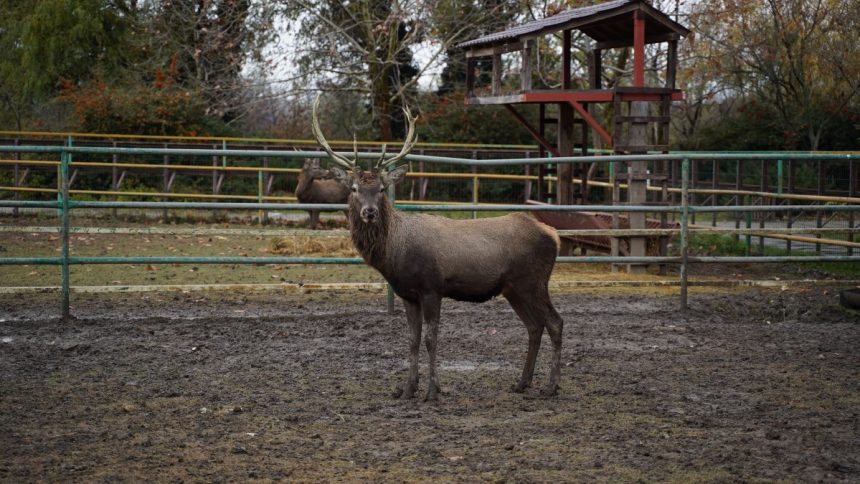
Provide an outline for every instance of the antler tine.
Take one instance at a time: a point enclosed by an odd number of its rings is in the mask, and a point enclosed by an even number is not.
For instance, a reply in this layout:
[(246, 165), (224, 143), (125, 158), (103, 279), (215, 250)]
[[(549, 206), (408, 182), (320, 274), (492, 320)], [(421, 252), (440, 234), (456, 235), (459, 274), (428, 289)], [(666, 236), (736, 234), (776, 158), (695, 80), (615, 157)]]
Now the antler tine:
[(321, 97), (319, 93), (313, 104), (312, 117), (312, 127), (313, 133), (317, 141), (330, 157), (334, 163), (348, 170), (355, 170), (356, 160), (350, 160), (335, 153), (323, 135), (319, 125), (318, 114), (318, 108)]
[(384, 158), (384, 152), (377, 164), (377, 169), (380, 170), (388, 167), (404, 158), (414, 147), (417, 141), (414, 134), (415, 130), (415, 123), (417, 118), (412, 115), (408, 107), (404, 107), (403, 111), (407, 118), (408, 128), (401, 151), (396, 155), (386, 160)]
[(387, 144), (383, 144), (381, 147), (381, 152), (380, 156), (377, 160), (376, 165), (378, 167), (385, 161), (385, 157), (387, 150)]
[(354, 163), (358, 169), (358, 159), (359, 161), (358, 148), (357, 136), (354, 132), (353, 137), (353, 157)]

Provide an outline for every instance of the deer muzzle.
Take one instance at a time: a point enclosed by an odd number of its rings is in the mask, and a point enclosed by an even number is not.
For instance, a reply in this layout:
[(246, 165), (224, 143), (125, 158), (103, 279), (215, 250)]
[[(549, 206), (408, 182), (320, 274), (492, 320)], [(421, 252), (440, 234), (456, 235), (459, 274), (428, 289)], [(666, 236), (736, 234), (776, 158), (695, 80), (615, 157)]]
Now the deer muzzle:
[(374, 207), (363, 207), (360, 212), (360, 216), (365, 223), (374, 223), (378, 220), (379, 216), (379, 212), (378, 208)]

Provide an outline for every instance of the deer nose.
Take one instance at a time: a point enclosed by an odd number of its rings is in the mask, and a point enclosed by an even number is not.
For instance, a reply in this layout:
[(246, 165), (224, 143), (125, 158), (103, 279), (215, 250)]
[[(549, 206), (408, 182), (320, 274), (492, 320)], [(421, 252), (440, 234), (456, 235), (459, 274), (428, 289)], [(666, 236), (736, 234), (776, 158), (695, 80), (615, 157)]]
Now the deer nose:
[(379, 213), (377, 208), (373, 207), (366, 207), (361, 210), (362, 219), (363, 218), (368, 221), (372, 221), (376, 219)]

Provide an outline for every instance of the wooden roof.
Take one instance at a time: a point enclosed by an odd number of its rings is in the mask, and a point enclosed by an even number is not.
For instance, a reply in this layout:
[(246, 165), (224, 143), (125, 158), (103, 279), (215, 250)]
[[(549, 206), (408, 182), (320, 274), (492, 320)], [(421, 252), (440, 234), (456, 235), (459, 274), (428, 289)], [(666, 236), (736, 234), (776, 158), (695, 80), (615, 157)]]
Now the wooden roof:
[(633, 24), (630, 20), (630, 13), (637, 10), (642, 13), (645, 20), (646, 43), (658, 42), (689, 35), (689, 30), (673, 20), (665, 13), (652, 7), (648, 2), (641, 0), (613, 0), (599, 4), (565, 11), (552, 16), (537, 20), (499, 32), (461, 43), (458, 47), (468, 50), (506, 44), (554, 32), (573, 29), (578, 29), (601, 44), (602, 48), (620, 47), (633, 45)]

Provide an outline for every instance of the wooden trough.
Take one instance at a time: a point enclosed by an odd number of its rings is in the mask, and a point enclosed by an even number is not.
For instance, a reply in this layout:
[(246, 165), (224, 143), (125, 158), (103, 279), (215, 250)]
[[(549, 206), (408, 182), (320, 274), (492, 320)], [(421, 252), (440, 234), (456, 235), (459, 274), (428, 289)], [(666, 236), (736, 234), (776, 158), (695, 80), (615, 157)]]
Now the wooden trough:
[[(585, 212), (581, 211), (561, 212), (549, 212), (537, 211), (532, 213), (538, 220), (559, 230), (607, 230), (612, 228), (612, 214), (603, 212)], [(574, 248), (579, 247), (583, 253), (589, 251), (610, 254), (612, 237), (604, 235), (566, 235), (560, 237)], [(647, 236), (647, 255), (660, 255), (660, 236)], [(665, 227), (661, 227), (661, 221), (656, 219), (646, 219), (646, 228), (650, 229), (669, 228), (680, 228), (678, 222), (666, 223)], [(629, 256), (630, 237), (619, 237), (619, 255)], [(629, 219), (626, 215), (618, 214), (618, 229), (630, 229)], [(530, 200), (527, 204), (540, 205), (544, 203)]]

